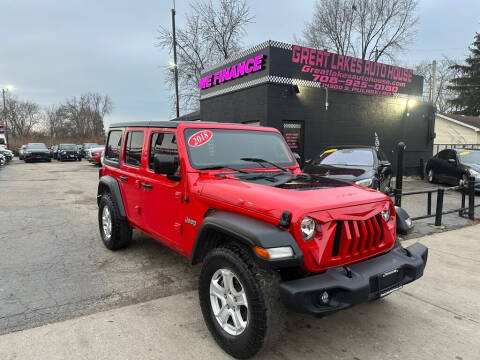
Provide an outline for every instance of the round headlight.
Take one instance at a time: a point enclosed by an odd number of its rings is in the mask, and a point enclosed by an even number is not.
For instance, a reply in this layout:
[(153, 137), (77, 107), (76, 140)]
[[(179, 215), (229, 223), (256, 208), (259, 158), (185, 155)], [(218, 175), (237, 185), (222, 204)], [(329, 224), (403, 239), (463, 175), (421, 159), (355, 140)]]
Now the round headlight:
[(390, 219), (390, 210), (388, 209), (383, 211), (382, 210), (381, 215), (385, 221), (386, 222), (388, 222)]
[(316, 230), (316, 222), (312, 219), (308, 217), (306, 217), (302, 220), (301, 225), (301, 234), (304, 240), (308, 241), (312, 239), (314, 237)]

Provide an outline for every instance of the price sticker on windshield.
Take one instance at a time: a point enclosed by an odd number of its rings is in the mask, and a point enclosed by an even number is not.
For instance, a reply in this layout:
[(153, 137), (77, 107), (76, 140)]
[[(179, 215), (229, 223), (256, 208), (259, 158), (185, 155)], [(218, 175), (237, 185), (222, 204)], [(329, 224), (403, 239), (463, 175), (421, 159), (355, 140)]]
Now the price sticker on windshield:
[(467, 155), (471, 153), (469, 151), (465, 151), (459, 154), (462, 156)]
[(212, 139), (213, 135), (212, 131), (207, 130), (203, 130), (194, 134), (190, 137), (188, 141), (188, 145), (192, 147), (196, 147), (201, 146), (207, 143)]

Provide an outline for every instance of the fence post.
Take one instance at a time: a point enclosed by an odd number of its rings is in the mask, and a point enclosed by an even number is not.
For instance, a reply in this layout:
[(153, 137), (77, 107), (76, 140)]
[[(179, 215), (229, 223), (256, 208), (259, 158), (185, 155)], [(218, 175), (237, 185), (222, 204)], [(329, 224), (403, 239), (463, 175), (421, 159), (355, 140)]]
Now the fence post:
[(474, 206), (475, 198), (475, 177), (469, 177), (468, 184), (469, 198), (468, 217), (470, 220), (474, 220), (474, 216), (475, 204)]
[(420, 172), (421, 172), (420, 176), (421, 180), (424, 180), (425, 178), (425, 168), (424, 159), (422, 158), (420, 158)]
[(429, 215), (431, 215), (432, 207), (432, 193), (430, 192), (428, 192), (428, 193), (427, 197), (428, 196), (427, 213)]
[(437, 194), (436, 214), (435, 215), (435, 226), (441, 226), (442, 219), (443, 203), (444, 194), (444, 190), (443, 188), (439, 188)]
[(401, 199), (403, 184), (403, 170), (404, 166), (403, 162), (404, 158), (405, 143), (403, 142), (399, 142), (397, 146), (397, 164), (396, 162), (397, 169), (396, 173), (395, 194), (395, 205), (399, 207), (401, 207)]
[(466, 205), (466, 195), (468, 187), (467, 187), (468, 185), (464, 183), (462, 188), (461, 191), (462, 198), (461, 199), (461, 209), (459, 212), (459, 216), (461, 216), (461, 218), (464, 214), (464, 210)]

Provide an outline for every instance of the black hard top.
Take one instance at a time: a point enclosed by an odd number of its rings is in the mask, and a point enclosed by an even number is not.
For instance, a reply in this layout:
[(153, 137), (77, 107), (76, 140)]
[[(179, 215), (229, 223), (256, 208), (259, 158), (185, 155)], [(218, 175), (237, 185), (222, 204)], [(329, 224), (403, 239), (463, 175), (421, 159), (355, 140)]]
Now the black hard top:
[(110, 125), (109, 128), (113, 128), (136, 127), (147, 127), (170, 128), (177, 128), (178, 125), (183, 123), (190, 124), (194, 123), (197, 124), (211, 124), (214, 122), (210, 122), (194, 121), (196, 122), (188, 121), (140, 121), (138, 122), (129, 122), (115, 123)]
[(144, 127), (167, 128), (176, 128), (180, 124), (195, 124), (201, 126), (204, 124), (219, 124), (240, 126), (244, 125), (247, 126), (251, 126), (253, 125), (238, 123), (220, 123), (216, 122), (196, 121), (144, 121), (142, 122), (126, 122), (110, 124), (108, 128), (114, 128), (137, 127)]

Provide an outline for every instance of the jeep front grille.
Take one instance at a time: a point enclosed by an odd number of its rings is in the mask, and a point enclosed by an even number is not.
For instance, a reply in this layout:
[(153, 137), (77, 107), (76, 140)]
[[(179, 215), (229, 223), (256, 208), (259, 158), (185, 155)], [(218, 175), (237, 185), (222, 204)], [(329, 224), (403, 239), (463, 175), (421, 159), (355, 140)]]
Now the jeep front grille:
[(337, 257), (343, 258), (354, 257), (371, 252), (381, 246), (384, 240), (384, 228), (382, 224), (383, 219), (379, 213), (373, 217), (362, 221), (350, 220), (340, 220), (336, 221), (336, 227), (333, 241), (332, 252), (332, 260)]

